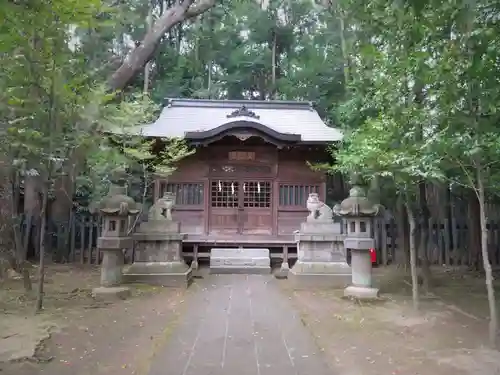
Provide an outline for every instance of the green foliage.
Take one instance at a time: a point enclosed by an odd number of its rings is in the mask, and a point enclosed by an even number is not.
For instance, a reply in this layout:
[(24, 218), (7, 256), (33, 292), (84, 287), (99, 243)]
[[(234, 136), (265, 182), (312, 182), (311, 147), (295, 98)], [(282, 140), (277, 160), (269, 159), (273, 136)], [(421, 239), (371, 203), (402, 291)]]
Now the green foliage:
[(341, 2), (342, 9), (352, 27), (349, 53), (352, 57), (349, 97), (339, 110), (340, 118), (348, 131), (343, 146), (332, 152), (340, 164), (332, 168), (346, 173), (360, 172), (366, 177), (385, 176), (397, 185), (406, 188), (421, 180), (451, 182), (474, 189), (477, 185), (475, 169), (487, 166), (485, 178), (493, 182), (497, 180), (498, 140), (498, 108), (499, 44), (498, 22), (486, 15), (499, 13), (498, 5), (487, 1), (480, 1), (464, 9), (459, 2), (435, 3), (418, 6), (404, 1), (398, 5), (384, 0), (378, 0), (362, 3), (355, 0)]
[[(77, 195), (84, 193), (98, 199), (107, 192), (111, 171), (120, 165), (130, 170), (172, 172), (175, 163), (190, 152), (181, 140), (168, 141), (169, 148), (161, 154), (157, 162), (151, 150), (151, 142), (144, 141), (136, 130), (138, 126), (151, 122), (157, 117), (160, 109), (147, 94), (106, 92), (101, 75), (94, 73), (100, 59), (106, 57), (97, 50), (88, 55), (93, 41), (85, 37), (81, 30), (93, 31), (105, 39), (113, 18), (115, 26), (119, 21), (122, 8), (111, 9), (99, 0), (76, 2), (72, 0), (57, 0), (56, 2), (35, 4), (31, 7), (12, 4), (1, 10), (10, 27), (1, 26), (0, 31), (1, 49), (0, 62), (4, 68), (0, 74), (0, 82), (4, 90), (0, 93), (0, 122), (4, 131), (0, 146), (4, 160), (24, 174), (28, 171), (45, 179), (53, 179), (65, 174), (72, 174), (76, 164), (82, 173), (75, 176)], [(109, 132), (122, 133), (118, 147), (106, 136)]]
[[(330, 122), (335, 123), (335, 108), (344, 95), (344, 91), (338, 20), (335, 14), (313, 4), (310, 0), (286, 2), (272, 0), (265, 10), (256, 1), (235, 1), (221, 4), (202, 16), (198, 22), (175, 29), (166, 36), (154, 59), (153, 99), (159, 103), (166, 97), (189, 97), (223, 99), (274, 99), (315, 101), (320, 112)], [(276, 82), (273, 83), (272, 55), (274, 39), (276, 39)], [(179, 49), (179, 39), (184, 44)], [(138, 86), (143, 83), (138, 79)]]

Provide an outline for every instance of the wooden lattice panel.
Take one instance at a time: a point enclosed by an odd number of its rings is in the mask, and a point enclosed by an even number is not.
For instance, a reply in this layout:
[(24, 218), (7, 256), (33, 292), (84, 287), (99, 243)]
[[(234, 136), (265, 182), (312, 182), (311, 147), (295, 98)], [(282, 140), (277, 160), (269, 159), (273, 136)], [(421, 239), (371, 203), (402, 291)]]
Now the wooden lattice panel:
[(272, 196), (271, 191), (271, 183), (267, 181), (251, 181), (243, 183), (243, 207), (266, 208), (271, 207), (271, 200)]
[(214, 207), (234, 208), (238, 207), (239, 183), (238, 181), (211, 181), (211, 206)]

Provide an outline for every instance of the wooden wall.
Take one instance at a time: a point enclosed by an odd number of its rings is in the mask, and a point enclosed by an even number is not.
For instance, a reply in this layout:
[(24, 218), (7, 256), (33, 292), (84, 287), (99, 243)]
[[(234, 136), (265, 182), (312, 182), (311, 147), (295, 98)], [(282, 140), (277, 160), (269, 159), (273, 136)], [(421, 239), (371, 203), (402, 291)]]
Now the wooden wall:
[[(216, 181), (224, 180), (245, 181), (269, 181), (271, 185), (272, 200), (270, 209), (246, 209), (246, 221), (250, 227), (244, 234), (267, 235), (291, 235), (300, 225), (307, 215), (306, 200), (309, 192), (317, 192), (324, 201), (326, 193), (325, 174), (313, 171), (306, 163), (308, 156), (310, 161), (314, 161), (320, 153), (318, 151), (294, 148), (278, 150), (274, 145), (257, 145), (253, 146), (218, 144), (201, 148), (193, 155), (181, 162), (175, 172), (167, 179), (157, 179), (155, 190), (155, 199), (163, 194), (164, 190), (180, 192), (192, 191), (191, 196), (178, 198), (173, 214), (175, 219), (181, 223), (182, 233), (202, 235), (210, 233), (215, 234), (225, 232), (229, 234), (236, 232), (234, 208), (225, 209), (211, 207), (212, 184)], [(247, 160), (229, 160), (231, 152), (247, 152), (255, 154)], [(228, 166), (236, 166), (234, 171), (228, 172), (224, 170)]]

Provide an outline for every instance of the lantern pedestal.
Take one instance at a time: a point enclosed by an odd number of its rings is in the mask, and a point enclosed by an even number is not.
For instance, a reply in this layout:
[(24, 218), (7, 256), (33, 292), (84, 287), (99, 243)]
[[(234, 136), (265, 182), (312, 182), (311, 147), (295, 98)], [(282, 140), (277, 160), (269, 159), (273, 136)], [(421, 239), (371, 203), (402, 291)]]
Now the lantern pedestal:
[(161, 286), (187, 288), (190, 284), (192, 280), (192, 270), (184, 261), (182, 257), (182, 242), (185, 236), (180, 233), (180, 224), (161, 217), (151, 217), (149, 221), (142, 223), (133, 237), (136, 242), (136, 248), (134, 262), (124, 273), (125, 281), (129, 283), (142, 283)]
[[(130, 296), (131, 292), (128, 287), (120, 286), (123, 280), (122, 268), (124, 264), (124, 260), (123, 251), (121, 249), (104, 249), (100, 249), (103, 255), (101, 266), (101, 273), (100, 282), (101, 286), (93, 289), (92, 292), (92, 297), (97, 300), (102, 301), (106, 301), (123, 300)], [(105, 239), (99, 238), (99, 244), (101, 245), (112, 239), (109, 238)], [(120, 243), (125, 246), (128, 244), (121, 239), (116, 243)]]
[(310, 222), (306, 222), (301, 225), (301, 230), (296, 236), (296, 241), (298, 245), (298, 256), (297, 261), (288, 274), (288, 278), (295, 288), (306, 287), (322, 287), (343, 288), (350, 284), (351, 276), (351, 269), (347, 263), (343, 243), (343, 237), (340, 233), (340, 226), (336, 223), (327, 223), (323, 222), (316, 225)]
[(122, 249), (101, 249), (102, 254), (103, 256), (101, 266), (101, 275), (100, 280), (101, 286), (106, 287), (111, 287), (119, 285), (122, 283), (122, 269), (124, 265), (124, 257)]
[[(132, 247), (132, 239), (129, 237), (119, 237), (122, 232), (117, 232), (118, 236), (103, 236), (98, 238), (98, 246), (102, 254), (100, 287), (94, 288), (92, 294), (94, 299), (102, 301), (111, 301), (125, 299), (131, 295), (130, 288), (120, 285), (123, 281), (123, 275), (124, 257), (122, 249), (126, 249)], [(109, 224), (106, 220), (105, 224)]]
[(352, 285), (348, 287), (344, 290), (344, 296), (359, 299), (377, 299), (379, 294), (379, 290), (372, 287), (372, 269), (371, 258), (369, 250), (362, 249), (351, 249)]

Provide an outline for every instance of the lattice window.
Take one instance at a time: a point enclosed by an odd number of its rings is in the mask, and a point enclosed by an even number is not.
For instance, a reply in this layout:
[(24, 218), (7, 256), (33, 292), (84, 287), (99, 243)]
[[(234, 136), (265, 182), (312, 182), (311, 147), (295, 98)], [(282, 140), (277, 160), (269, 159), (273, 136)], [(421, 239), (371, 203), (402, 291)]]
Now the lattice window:
[(305, 207), (308, 196), (311, 193), (319, 193), (320, 188), (319, 185), (295, 185), (281, 184), (279, 187), (279, 206), (301, 206)]
[(176, 194), (176, 205), (202, 205), (204, 201), (204, 187), (203, 183), (169, 183), (167, 184), (162, 184), (161, 186), (160, 197), (163, 196), (164, 192), (170, 192)]
[(263, 207), (267, 208), (271, 206), (271, 182), (257, 182), (252, 181), (243, 183), (244, 201), (243, 200), (244, 207)]
[(239, 183), (236, 181), (211, 181), (211, 207), (218, 207), (233, 208), (238, 207)]

